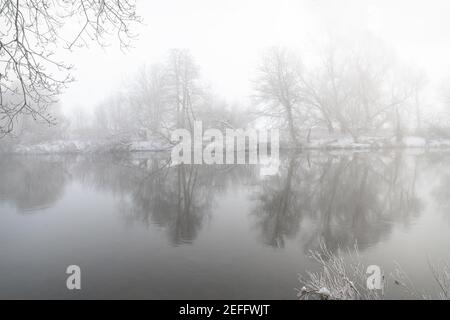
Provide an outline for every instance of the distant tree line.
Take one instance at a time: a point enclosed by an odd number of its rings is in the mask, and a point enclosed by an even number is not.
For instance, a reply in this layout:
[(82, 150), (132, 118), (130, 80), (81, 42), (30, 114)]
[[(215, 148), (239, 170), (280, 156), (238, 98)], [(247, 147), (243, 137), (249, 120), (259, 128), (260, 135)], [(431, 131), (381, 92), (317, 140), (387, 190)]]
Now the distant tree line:
[[(254, 88), (250, 105), (231, 106), (203, 84), (199, 68), (188, 50), (176, 49), (170, 51), (165, 61), (143, 68), (126, 87), (127, 89), (106, 100), (96, 108), (94, 123), (103, 135), (129, 135), (141, 139), (158, 137), (168, 140), (173, 129), (178, 128), (192, 129), (193, 120), (202, 120), (206, 126), (224, 128), (253, 126), (257, 121), (281, 128), (285, 133), (285, 139), (296, 145), (310, 142), (316, 130), (330, 137), (349, 136), (357, 143), (362, 136), (390, 135), (400, 142), (406, 134), (433, 134), (450, 137), (445, 128), (449, 126), (441, 122), (447, 117), (433, 115), (426, 111), (430, 106), (427, 95), (428, 79), (422, 70), (404, 64), (398, 60), (385, 44), (373, 36), (368, 36), (357, 41), (330, 40), (311, 57), (303, 58), (301, 52), (279, 47), (268, 48), (263, 55), (253, 82)], [(448, 104), (449, 87), (443, 84), (439, 102)]]
[(402, 66), (381, 41), (369, 35), (353, 44), (345, 41), (330, 41), (312, 58), (307, 61), (297, 52), (278, 47), (269, 49), (264, 56), (259, 71), (259, 77), (255, 82), (255, 100), (261, 115), (280, 120), (287, 125), (291, 141), (296, 144), (300, 144), (300, 139), (309, 140), (310, 129), (317, 127), (325, 128), (331, 134), (341, 133), (351, 136), (356, 143), (362, 135), (377, 132), (383, 129), (391, 129), (399, 141), (402, 138), (407, 121), (415, 119), (417, 129), (421, 129), (423, 108), (421, 97), (426, 84), (426, 79), (423, 73), (409, 66)]
[(90, 129), (82, 126), (78, 131), (92, 135), (92, 131), (96, 131), (96, 136), (116, 138), (127, 140), (134, 139), (146, 140), (152, 138), (170, 142), (170, 133), (177, 128), (184, 128), (192, 131), (194, 120), (202, 120), (204, 128), (211, 127), (222, 129), (229, 127), (241, 127), (248, 124), (249, 115), (239, 105), (239, 111), (212, 92), (202, 81), (199, 68), (188, 50), (180, 49), (173, 49), (167, 55), (166, 59), (162, 62), (143, 67), (129, 82), (123, 84), (123, 90), (108, 98), (94, 108), (94, 119)]
[(407, 134), (450, 138), (449, 113), (434, 114), (429, 111), (435, 102), (444, 106), (444, 110), (450, 110), (450, 84), (444, 80), (434, 101), (429, 99), (430, 86), (425, 73), (418, 68), (403, 64), (383, 42), (368, 33), (365, 38), (351, 41), (347, 39), (330, 39), (312, 54), (281, 47), (268, 48), (261, 57), (259, 66), (255, 73), (251, 103), (231, 104), (215, 93), (204, 83), (200, 68), (189, 51), (185, 49), (171, 49), (162, 61), (141, 68), (113, 94), (102, 101), (88, 114), (80, 109), (70, 121), (63, 116), (60, 105), (53, 103), (46, 107), (49, 116), (59, 120), (57, 125), (43, 128), (33, 123), (36, 117), (25, 113), (14, 116), (15, 130), (4, 129), (19, 142), (26, 143), (49, 139), (107, 139), (122, 141), (159, 139), (170, 143), (170, 134), (176, 127), (192, 130), (195, 119), (203, 121), (204, 128), (212, 127), (222, 129), (251, 127), (260, 124), (280, 127), (284, 140), (298, 146), (324, 136), (329, 138), (348, 137), (358, 143), (362, 137), (382, 135), (395, 138), (399, 142)]

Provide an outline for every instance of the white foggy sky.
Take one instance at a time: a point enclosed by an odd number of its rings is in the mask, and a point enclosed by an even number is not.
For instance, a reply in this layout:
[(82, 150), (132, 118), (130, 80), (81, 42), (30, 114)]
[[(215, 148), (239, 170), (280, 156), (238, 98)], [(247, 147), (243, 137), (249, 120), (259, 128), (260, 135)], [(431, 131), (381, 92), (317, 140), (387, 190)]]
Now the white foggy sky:
[(124, 53), (114, 44), (103, 50), (92, 44), (89, 49), (77, 49), (67, 58), (77, 68), (73, 73), (77, 80), (62, 97), (61, 101), (65, 109), (70, 113), (79, 108), (87, 110), (116, 90), (141, 67), (161, 60), (170, 48), (189, 48), (201, 69), (202, 78), (212, 85), (213, 90), (231, 101), (241, 101), (251, 93), (249, 80), (253, 77), (262, 50), (267, 46), (276, 45), (292, 46), (304, 51), (311, 49), (311, 44), (330, 31), (345, 35), (368, 30), (388, 43), (403, 60), (426, 70), (432, 82), (450, 74), (450, 0), (299, 0), (295, 1), (279, 0), (158, 0), (138, 0), (138, 12), (145, 22), (137, 28), (139, 37), (130, 51)]

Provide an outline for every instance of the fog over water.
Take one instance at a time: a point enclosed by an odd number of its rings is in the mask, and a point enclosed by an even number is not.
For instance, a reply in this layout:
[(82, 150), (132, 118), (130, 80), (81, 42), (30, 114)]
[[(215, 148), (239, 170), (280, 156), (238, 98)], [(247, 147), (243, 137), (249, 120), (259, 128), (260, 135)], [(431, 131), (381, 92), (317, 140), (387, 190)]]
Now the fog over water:
[[(301, 0), (81, 1), (38, 2), (3, 0), (0, 6), (0, 298), (54, 298), (249, 299), (295, 299), (450, 298), (450, 251), (450, 19), (449, 0)], [(366, 281), (366, 266), (380, 267), (387, 285), (374, 291)], [(71, 264), (82, 269), (82, 290), (68, 290), (66, 269)], [(413, 281), (414, 292), (406, 292), (408, 276)], [(195, 161), (177, 161), (194, 154)], [(270, 131), (270, 139), (256, 139)]]
[[(357, 242), (364, 262), (381, 266), (387, 274), (393, 270), (395, 261), (414, 277), (416, 284), (429, 294), (435, 290), (426, 259), (450, 259), (448, 252), (450, 221), (448, 215), (448, 194), (450, 171), (448, 153), (392, 152), (383, 153), (305, 154), (284, 156), (277, 176), (262, 176), (260, 166), (233, 166), (229, 167), (189, 166), (165, 167), (165, 157), (155, 155), (93, 158), (81, 156), (13, 157), (2, 158), (0, 174), (0, 232), (2, 256), (0, 267), (3, 275), (0, 279), (2, 297), (48, 298), (65, 297), (94, 298), (256, 298), (295, 299), (297, 274), (318, 267), (307, 257), (308, 251), (318, 249), (321, 237), (330, 250), (350, 248)], [(83, 290), (75, 294), (65, 289), (63, 267), (75, 261), (86, 271)], [(402, 291), (393, 288), (388, 297), (402, 297)]]

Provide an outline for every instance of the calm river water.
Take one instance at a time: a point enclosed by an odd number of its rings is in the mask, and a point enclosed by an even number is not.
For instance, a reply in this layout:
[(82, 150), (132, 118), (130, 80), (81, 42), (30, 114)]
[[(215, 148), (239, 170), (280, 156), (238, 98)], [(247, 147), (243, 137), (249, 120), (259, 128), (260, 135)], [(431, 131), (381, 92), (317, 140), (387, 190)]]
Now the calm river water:
[[(0, 298), (65, 298), (234, 299), (296, 299), (295, 288), (299, 287), (298, 274), (316, 270), (317, 266), (308, 256), (309, 250), (317, 250), (322, 240), (330, 250), (351, 247), (357, 242), (364, 263), (379, 265), (387, 275), (392, 271), (395, 263), (401, 265), (417, 287), (428, 293), (436, 291), (428, 261), (450, 261), (450, 152), (441, 151), (390, 150), (383, 152), (314, 152), (283, 156), (278, 168), (255, 165), (217, 166), (168, 166), (166, 154), (136, 154), (113, 156), (0, 156)], [(82, 290), (66, 290), (66, 267), (73, 264), (80, 266), (82, 274)], [(389, 299), (405, 297), (397, 287), (387, 291)]]

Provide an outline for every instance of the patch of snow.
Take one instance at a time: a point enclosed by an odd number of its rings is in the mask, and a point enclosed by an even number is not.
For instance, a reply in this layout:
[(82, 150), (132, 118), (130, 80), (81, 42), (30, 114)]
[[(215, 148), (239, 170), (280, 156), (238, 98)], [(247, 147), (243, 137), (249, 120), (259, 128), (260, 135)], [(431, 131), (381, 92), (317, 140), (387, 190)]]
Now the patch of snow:
[(425, 147), (427, 144), (426, 140), (424, 138), (411, 136), (412, 137), (407, 137), (403, 139), (403, 144), (408, 147), (416, 148)]
[(86, 144), (76, 141), (55, 141), (51, 142), (43, 143), (32, 145), (18, 145), (13, 148), (13, 153), (26, 154), (30, 153), (33, 154), (42, 154), (65, 153), (76, 153), (83, 152), (86, 148)]
[(169, 143), (165, 143), (158, 141), (134, 141), (136, 142), (131, 142), (129, 145), (129, 151), (135, 152), (138, 151), (163, 151), (168, 150), (172, 147)]
[(330, 291), (325, 287), (323, 287), (318, 291), (318, 295), (319, 294), (325, 297), (330, 297), (331, 295)]
[(261, 158), (260, 176), (263, 177), (276, 176), (279, 172), (280, 164), (280, 160), (275, 158), (269, 157), (268, 157)]

